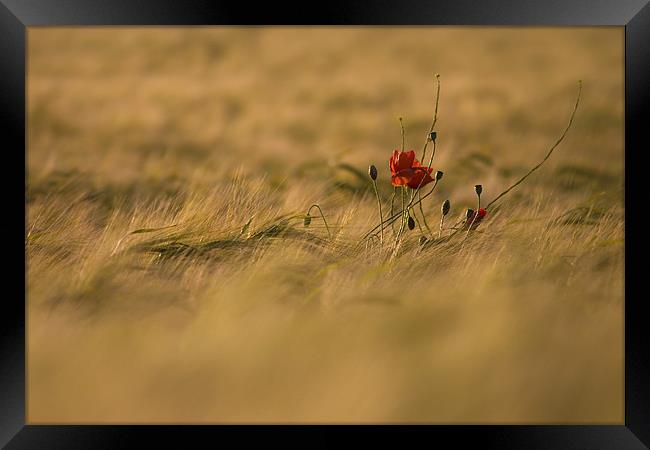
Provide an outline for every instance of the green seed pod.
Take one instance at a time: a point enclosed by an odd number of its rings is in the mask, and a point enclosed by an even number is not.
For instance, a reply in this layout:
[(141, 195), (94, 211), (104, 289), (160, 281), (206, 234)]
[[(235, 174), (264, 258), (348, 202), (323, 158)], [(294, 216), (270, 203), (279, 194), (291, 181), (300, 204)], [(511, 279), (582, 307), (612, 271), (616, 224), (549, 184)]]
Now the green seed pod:
[(304, 227), (308, 227), (310, 225), (311, 221), (311, 217), (309, 213), (305, 216), (303, 223), (304, 223)]
[(370, 165), (369, 168), (369, 172), (368, 170), (369, 175), (372, 180), (376, 180), (377, 176), (377, 169), (374, 165)]
[(413, 230), (415, 227), (415, 222), (413, 218), (409, 216), (408, 221), (408, 226), (409, 230)]
[(450, 202), (449, 200), (445, 200), (441, 208), (442, 215), (445, 216), (449, 213), (450, 207)]
[(480, 185), (475, 185), (475, 191), (478, 196), (480, 196), (482, 192), (482, 185), (478, 184)]
[(431, 132), (429, 137), (431, 141), (435, 141), (437, 137), (437, 132), (433, 131), (435, 132)]
[(441, 171), (436, 171), (434, 176), (435, 180), (435, 181), (439, 181), (443, 177), (444, 173)]

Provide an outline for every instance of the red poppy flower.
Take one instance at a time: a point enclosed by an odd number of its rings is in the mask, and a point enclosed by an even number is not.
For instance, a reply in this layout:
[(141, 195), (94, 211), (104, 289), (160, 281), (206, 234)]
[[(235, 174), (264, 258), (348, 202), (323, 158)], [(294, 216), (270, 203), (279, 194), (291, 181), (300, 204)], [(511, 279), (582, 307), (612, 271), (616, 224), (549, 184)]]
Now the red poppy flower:
[(482, 220), (487, 214), (487, 210), (484, 208), (480, 208), (478, 212), (478, 215), (476, 215), (476, 212), (472, 212), (468, 217), (465, 222), (464, 228), (465, 227), (466, 228), (471, 225), (471, 230), (475, 229)]
[(434, 180), (431, 175), (434, 169), (423, 166), (416, 160), (414, 151), (402, 152), (395, 150), (392, 155), (389, 161), (389, 165), (391, 172), (391, 181), (394, 186), (402, 186), (406, 185), (413, 189), (417, 189), (420, 186), (424, 186)]

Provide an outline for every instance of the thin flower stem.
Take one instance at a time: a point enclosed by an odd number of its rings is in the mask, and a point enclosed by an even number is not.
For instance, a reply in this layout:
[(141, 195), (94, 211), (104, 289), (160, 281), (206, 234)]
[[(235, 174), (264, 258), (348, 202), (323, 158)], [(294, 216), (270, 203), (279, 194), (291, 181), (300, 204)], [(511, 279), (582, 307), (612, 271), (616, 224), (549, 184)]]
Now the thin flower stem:
[[(378, 191), (377, 186), (376, 180), (373, 180), (373, 185), (377, 200), (379, 211), (380, 219), (380, 223), (384, 222), (383, 221), (383, 218), (382, 207)], [(384, 231), (382, 226), (381, 230), (381, 234), (380, 241), (381, 245), (383, 245), (384, 235)]]
[[(391, 202), (390, 215), (393, 216), (394, 201), (396, 194), (397, 187), (394, 186), (394, 189), (393, 194), (391, 197)], [(393, 233), (394, 236), (396, 232), (395, 231), (394, 225), (395, 224), (391, 223), (391, 226)], [(383, 220), (382, 223), (383, 225)]]
[(448, 236), (447, 237), (447, 241), (451, 239), (454, 236), (461, 231), (462, 231), (462, 228), (456, 228), (452, 227), (451, 229), (452, 229), (456, 230), (454, 231)]
[[(422, 200), (430, 195), (435, 189), (438, 183), (438, 180), (434, 180), (434, 184), (431, 190), (426, 195), (422, 197), (418, 196), (419, 200), (415, 203), (417, 204), (421, 204)], [(422, 186), (422, 181), (407, 206), (408, 207), (414, 206), (415, 194), (419, 194), (419, 192)]]
[(421, 159), (424, 160), (428, 144), (431, 141), (430, 136), (434, 129), (435, 125), (437, 121), (437, 117), (439, 101), (440, 93), (440, 75), (436, 74), (437, 87), (435, 107), (433, 120), (428, 134), (426, 138)]
[[(385, 219), (382, 224), (376, 226), (364, 235), (362, 241), (372, 234), (378, 229), (382, 226), (388, 225), (394, 222), (402, 215), (403, 211), (398, 213), (392, 214), (390, 218)], [(411, 206), (418, 205), (430, 195), (432, 194), (436, 187), (438, 182), (436, 180), (431, 190), (427, 194), (423, 195), (420, 199), (414, 202), (413, 205), (408, 205)]]
[(480, 209), (480, 195), (478, 195), (478, 203), (477, 208), (475, 212), (469, 225), (465, 239), (467, 239), (474, 223), (479, 215)]
[(426, 176), (431, 168), (432, 162), (435, 155), (436, 145), (436, 141), (433, 142), (433, 147), (432, 154), (427, 167), (425, 174), (420, 181), (417, 188), (413, 193), (411, 197), (410, 204), (412, 204), (413, 200), (420, 190), (423, 185), (424, 180)]
[[(405, 191), (404, 187), (401, 187), (401, 194), (402, 206), (402, 210), (401, 215), (402, 223), (401, 225), (403, 226), (404, 217), (405, 203), (405, 196), (404, 198)], [(401, 232), (401, 226), (400, 228), (400, 234)]]
[(307, 214), (308, 216), (312, 208), (316, 207), (319, 211), (326, 227), (328, 232), (328, 236), (329, 236), (331, 240), (331, 234), (330, 229), (328, 225), (322, 210), (318, 204), (312, 204), (308, 210)]
[(394, 246), (396, 247), (402, 234), (406, 224), (407, 219), (405, 217), (407, 209), (405, 208), (406, 198), (405, 200), (406, 192), (404, 187), (402, 187), (402, 209), (401, 216), (402, 220), (398, 233), (396, 237)]
[(400, 230), (400, 234), (404, 233), (404, 229), (406, 226), (406, 222), (408, 222), (408, 206), (403, 206), (406, 202), (406, 198), (408, 194), (406, 190), (406, 186), (402, 186), (402, 226)]
[[(417, 188), (413, 192), (409, 200), (408, 204), (404, 207), (404, 196), (405, 192), (403, 187), (403, 195), (402, 222), (395, 241), (396, 246), (403, 231), (407, 220), (408, 220), (407, 211), (413, 206), (416, 195), (418, 196), (418, 204), (423, 217), (424, 223), (428, 231), (432, 234), (427, 224), (422, 205), (422, 200), (433, 192), (437, 183), (437, 179), (429, 193), (422, 198), (419, 193), (425, 178), (429, 171), (435, 154), (436, 142), (437, 141), (433, 140), (433, 151), (425, 173)], [(421, 159), (424, 160), (429, 141), (432, 141), (431, 136), (437, 120), (440, 92), (440, 75), (436, 74), (437, 87), (436, 96), (436, 100), (433, 120), (429, 131), (426, 138)], [(402, 133), (402, 152), (405, 148), (403, 120), (401, 116), (399, 119)], [(398, 215), (393, 215), (391, 206), (391, 218), (386, 220), (392, 225)], [(378, 227), (384, 228), (383, 220)], [(369, 232), (372, 233), (377, 227)], [(368, 236), (366, 235), (364, 239)]]
[(555, 142), (541, 162), (534, 167), (520, 179), (500, 194), (487, 205), (486, 210), (493, 204), (525, 180), (530, 175), (540, 167), (551, 155), (555, 149), (564, 139), (573, 122), (580, 100), (582, 87), (582, 83), (581, 79), (578, 83), (579, 85), (578, 92), (574, 108), (570, 117), (568, 124), (557, 141)]
[(425, 234), (420, 223), (420, 221), (417, 217), (417, 213), (416, 215), (414, 211), (413, 217), (415, 221), (415, 222), (418, 226), (420, 232), (423, 236)]
[(433, 237), (433, 232), (432, 234), (431, 230), (428, 225), (425, 214), (423, 210), (421, 199), (421, 195), (422, 194), (418, 193), (418, 197), (420, 200), (419, 205), (418, 205), (423, 218), (423, 221), (426, 228), (431, 236)]

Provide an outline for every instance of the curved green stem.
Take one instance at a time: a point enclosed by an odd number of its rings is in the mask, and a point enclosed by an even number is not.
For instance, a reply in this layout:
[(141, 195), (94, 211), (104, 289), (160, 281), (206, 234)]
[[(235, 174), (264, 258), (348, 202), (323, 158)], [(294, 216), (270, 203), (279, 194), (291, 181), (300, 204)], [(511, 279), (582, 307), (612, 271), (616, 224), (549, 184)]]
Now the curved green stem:
[(520, 179), (500, 194), (487, 205), (486, 209), (488, 208), (497, 201), (525, 180), (530, 175), (535, 171), (540, 168), (543, 163), (547, 160), (558, 145), (562, 142), (571, 126), (573, 121), (580, 101), (582, 86), (582, 82), (580, 79), (578, 92), (574, 108), (570, 117), (568, 124), (559, 138), (550, 149), (540, 163), (539, 163)]
[(331, 240), (331, 232), (321, 208), (320, 207), (318, 204), (312, 204), (308, 210), (307, 215), (309, 215), (312, 208), (316, 207), (319, 211), (326, 227), (328, 232), (328, 236), (329, 236)]

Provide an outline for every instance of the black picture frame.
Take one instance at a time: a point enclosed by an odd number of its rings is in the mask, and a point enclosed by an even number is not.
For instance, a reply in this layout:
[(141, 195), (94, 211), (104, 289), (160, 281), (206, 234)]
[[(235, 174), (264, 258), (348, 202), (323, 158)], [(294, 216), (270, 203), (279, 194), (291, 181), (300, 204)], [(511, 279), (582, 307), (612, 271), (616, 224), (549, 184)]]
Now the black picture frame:
[(536, 425), (326, 426), (257, 426), (252, 428), (236, 426), (39, 426), (26, 424), (25, 407), (25, 303), (27, 299), (26, 266), (22, 298), (6, 288), (18, 285), (20, 277), (7, 270), (2, 271), (5, 283), (0, 334), (0, 444), (9, 448), (132, 448), (136, 440), (158, 447), (187, 447), (187, 440), (199, 438), (218, 445), (232, 439), (242, 445), (254, 438), (272, 439), (282, 433), (283, 446), (336, 444), (352, 433), (404, 445), (404, 432), (432, 444), (450, 440), (457, 446), (471, 445), (480, 447), (542, 449), (635, 449), (650, 446), (650, 344), (644, 323), (643, 305), (647, 297), (641, 284), (647, 238), (641, 228), (644, 224), (642, 203), (646, 188), (643, 184), (641, 157), (650, 146), (644, 119), (650, 105), (650, 44), (650, 7), (647, 0), (568, 0), (557, 2), (527, 0), (439, 1), (413, 0), (404, 1), (324, 2), (299, 8), (291, 3), (267, 2), (257, 5), (233, 2), (198, 0), (176, 2), (169, 0), (0, 0), (0, 125), (3, 153), (7, 165), (1, 177), (3, 200), (12, 210), (0, 223), (4, 241), (6, 269), (20, 270), (15, 261), (25, 261), (25, 251), (20, 245), (20, 212), (27, 213), (19, 191), (19, 165), (25, 168), (25, 187), (27, 178), (25, 113), (26, 27), (48, 25), (248, 25), (264, 24), (287, 25), (447, 25), (588, 26), (609, 25), (625, 27), (625, 349), (625, 422), (620, 425)]

